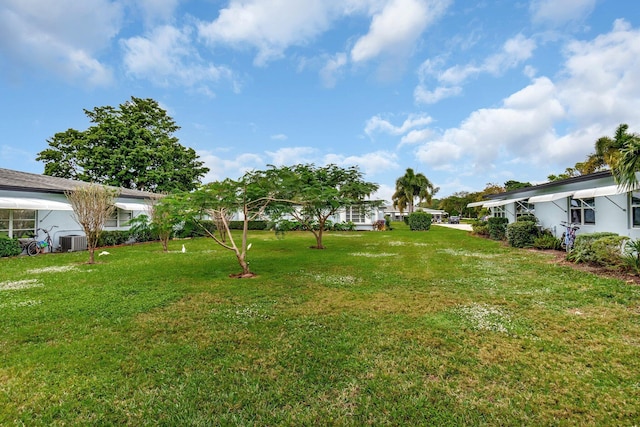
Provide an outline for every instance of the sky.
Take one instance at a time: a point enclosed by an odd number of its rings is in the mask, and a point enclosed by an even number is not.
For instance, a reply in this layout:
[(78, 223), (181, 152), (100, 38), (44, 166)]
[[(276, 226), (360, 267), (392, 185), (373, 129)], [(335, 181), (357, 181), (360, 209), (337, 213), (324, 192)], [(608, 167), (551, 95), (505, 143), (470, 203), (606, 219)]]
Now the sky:
[(210, 169), (203, 182), (241, 177), (246, 171), (302, 163), (360, 167), (365, 179), (381, 185), (376, 197), (390, 201), (396, 181), (409, 167), (426, 175), (439, 190), (438, 199), (463, 191), (481, 191), (489, 183), (502, 184), (509, 180), (540, 183), (587, 157), (600, 136), (612, 136), (618, 124), (627, 123), (631, 132), (640, 133), (640, 2), (623, 0), (60, 0), (1, 0), (0, 9), (0, 167), (42, 174), (45, 165), (35, 160), (55, 134), (71, 128), (82, 131), (91, 126), (84, 112), (100, 106), (118, 106), (133, 97), (156, 99), (181, 128), (176, 135), (183, 146), (193, 148)]

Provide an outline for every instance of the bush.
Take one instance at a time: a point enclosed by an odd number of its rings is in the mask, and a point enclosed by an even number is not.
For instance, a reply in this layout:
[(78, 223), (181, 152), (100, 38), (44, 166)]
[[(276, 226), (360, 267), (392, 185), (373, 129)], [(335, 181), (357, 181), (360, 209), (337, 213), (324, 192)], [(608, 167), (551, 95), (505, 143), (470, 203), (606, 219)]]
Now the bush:
[(409, 215), (408, 219), (408, 223), (410, 230), (415, 231), (427, 231), (430, 229), (432, 221), (432, 215), (421, 211), (417, 211), (419, 212), (414, 212)]
[(19, 239), (7, 238), (9, 237), (0, 236), (0, 257), (8, 257), (20, 255), (22, 252), (22, 248), (18, 240)]
[(475, 234), (487, 237), (489, 237), (489, 231), (488, 222), (479, 220), (472, 223), (472, 229), (474, 233)]
[(625, 249), (624, 258), (627, 265), (636, 275), (640, 274), (640, 239), (636, 240), (630, 240), (626, 242)]
[(112, 231), (102, 231), (97, 243), (97, 247), (111, 246), (115, 246), (125, 244), (129, 240), (130, 236), (130, 232), (127, 230), (114, 230)]
[(534, 238), (533, 245), (534, 249), (545, 250), (560, 250), (562, 241), (551, 234), (551, 232), (545, 229), (538, 237)]
[(538, 221), (534, 214), (526, 214), (518, 217), (517, 217), (516, 221), (519, 222), (532, 222), (537, 223)]
[(506, 231), (508, 222), (507, 218), (496, 217), (492, 217), (488, 219), (489, 238), (496, 240), (504, 240), (506, 236)]
[(518, 221), (507, 225), (507, 239), (510, 246), (520, 248), (527, 248), (533, 246), (535, 238), (539, 236), (540, 233), (535, 222), (529, 221)]
[[(258, 220), (254, 221), (248, 221), (248, 230), (267, 230), (268, 226), (268, 222), (263, 220)], [(233, 230), (242, 230), (244, 226), (244, 221), (230, 221), (229, 228)]]
[(625, 263), (622, 249), (628, 237), (608, 232), (602, 232), (598, 233), (582, 234), (577, 236), (573, 248), (567, 256), (568, 260), (578, 263), (586, 263), (616, 269), (621, 268)]

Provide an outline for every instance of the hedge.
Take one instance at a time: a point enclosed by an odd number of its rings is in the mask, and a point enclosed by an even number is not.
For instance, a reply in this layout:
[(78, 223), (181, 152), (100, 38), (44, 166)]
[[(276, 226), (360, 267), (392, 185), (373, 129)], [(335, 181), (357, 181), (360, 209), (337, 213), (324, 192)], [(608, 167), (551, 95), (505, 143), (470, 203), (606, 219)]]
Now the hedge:
[(507, 225), (507, 240), (510, 246), (520, 248), (528, 248), (533, 246), (536, 238), (540, 233), (535, 222), (529, 221), (518, 221)]
[(22, 248), (18, 240), (2, 236), (0, 236), (0, 257), (8, 257), (20, 255), (22, 252)]
[(600, 232), (598, 233), (581, 234), (577, 236), (572, 250), (567, 255), (568, 260), (579, 263), (585, 263), (612, 268), (621, 268), (625, 262), (623, 253), (623, 249), (628, 237), (608, 232)]
[(418, 211), (410, 214), (408, 218), (408, 223), (410, 230), (415, 231), (427, 231), (430, 229), (432, 221), (432, 215), (422, 211)]

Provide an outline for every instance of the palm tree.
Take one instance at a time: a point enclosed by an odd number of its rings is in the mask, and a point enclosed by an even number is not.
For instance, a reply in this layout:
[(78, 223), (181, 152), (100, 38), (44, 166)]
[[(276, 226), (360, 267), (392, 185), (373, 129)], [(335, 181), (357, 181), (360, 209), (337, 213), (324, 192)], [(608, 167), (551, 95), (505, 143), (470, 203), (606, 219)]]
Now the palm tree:
[(415, 198), (419, 198), (419, 202), (425, 201), (430, 202), (433, 195), (437, 190), (424, 174), (420, 173), (416, 174), (412, 168), (407, 168), (405, 174), (397, 179), (395, 192), (392, 197), (394, 207), (399, 209), (401, 213), (408, 208), (408, 214), (413, 213), (415, 204)]
[(640, 135), (627, 132), (628, 128), (628, 124), (622, 124), (617, 127), (614, 140), (616, 151), (613, 156), (610, 164), (613, 176), (617, 184), (628, 190), (633, 190), (639, 183), (635, 172), (640, 172)]

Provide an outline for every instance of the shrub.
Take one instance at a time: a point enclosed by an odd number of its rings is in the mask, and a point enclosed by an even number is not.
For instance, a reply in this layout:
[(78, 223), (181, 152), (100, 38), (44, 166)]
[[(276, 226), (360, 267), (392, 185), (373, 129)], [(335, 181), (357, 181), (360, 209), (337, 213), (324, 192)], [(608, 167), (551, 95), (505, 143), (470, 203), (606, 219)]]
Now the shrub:
[(506, 236), (506, 231), (508, 222), (507, 218), (496, 217), (492, 217), (488, 219), (489, 238), (496, 240), (504, 240)]
[(545, 250), (560, 250), (562, 241), (551, 234), (551, 232), (545, 229), (538, 237), (534, 238), (533, 245), (534, 249)]
[(516, 221), (519, 222), (532, 222), (537, 223), (538, 221), (534, 214), (526, 214), (518, 217), (517, 217)]
[(0, 236), (0, 257), (7, 257), (16, 256), (22, 253), (22, 248), (18, 240), (16, 239)]
[(97, 243), (96, 247), (113, 246), (121, 245), (126, 243), (129, 239), (130, 235), (129, 231), (125, 230), (114, 230), (112, 231), (102, 231)]
[(532, 247), (534, 243), (535, 238), (539, 236), (540, 233), (535, 222), (529, 221), (518, 221), (507, 225), (507, 239), (510, 246), (520, 248)]
[[(260, 220), (254, 221), (248, 221), (248, 230), (267, 230), (268, 226), (268, 221)], [(242, 230), (244, 226), (244, 221), (230, 221), (229, 228), (233, 230)]]
[(472, 223), (472, 229), (475, 234), (488, 237), (489, 235), (489, 231), (488, 222), (486, 221), (479, 220)]
[(422, 211), (418, 211), (410, 214), (408, 218), (408, 223), (410, 230), (415, 231), (427, 231), (430, 229), (432, 221), (432, 215)]
[(624, 255), (624, 259), (626, 264), (636, 275), (640, 274), (640, 239), (636, 240), (630, 240), (626, 242)]
[(624, 260), (622, 249), (624, 244), (628, 238), (625, 236), (621, 236), (615, 233), (605, 232), (596, 233), (582, 234), (577, 236), (572, 250), (567, 256), (568, 260), (578, 263), (585, 263), (617, 269), (622, 267)]

